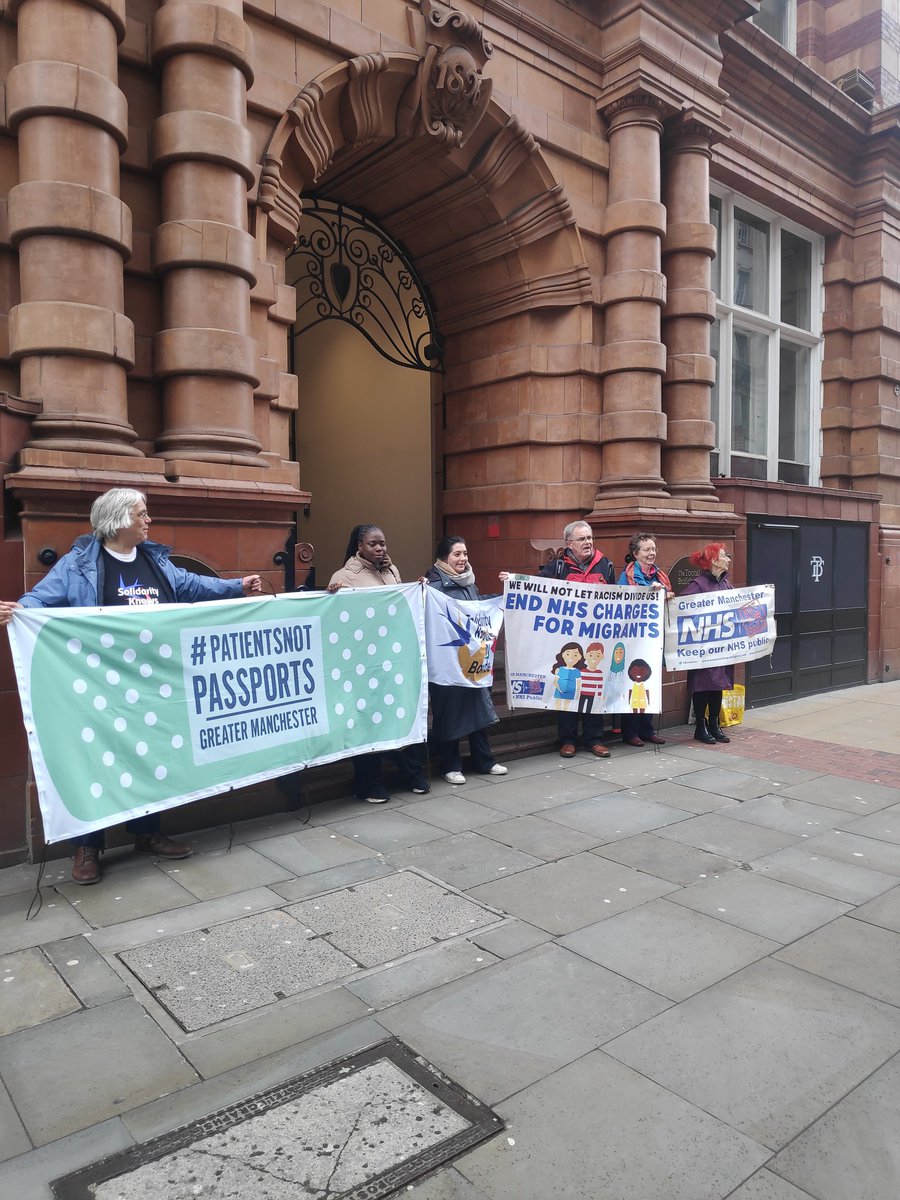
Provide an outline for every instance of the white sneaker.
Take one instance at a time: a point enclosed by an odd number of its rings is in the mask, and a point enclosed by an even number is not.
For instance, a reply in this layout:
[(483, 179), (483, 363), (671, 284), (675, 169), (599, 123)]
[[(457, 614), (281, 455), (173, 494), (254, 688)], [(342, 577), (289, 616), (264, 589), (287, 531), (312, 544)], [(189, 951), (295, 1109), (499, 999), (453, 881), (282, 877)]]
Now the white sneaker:
[(444, 779), (449, 783), (453, 785), (463, 785), (467, 782), (465, 776), (459, 771), (452, 771), (444, 774)]
[(508, 768), (504, 765), (497, 763), (495, 763), (487, 774), (494, 776), (504, 776), (508, 774)]

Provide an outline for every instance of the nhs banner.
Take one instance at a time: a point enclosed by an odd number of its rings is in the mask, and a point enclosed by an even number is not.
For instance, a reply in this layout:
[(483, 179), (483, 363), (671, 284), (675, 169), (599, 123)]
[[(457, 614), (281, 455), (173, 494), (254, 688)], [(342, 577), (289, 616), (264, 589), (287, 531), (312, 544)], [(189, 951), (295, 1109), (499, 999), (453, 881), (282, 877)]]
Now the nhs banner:
[(505, 623), (508, 702), (511, 708), (546, 708), (588, 714), (604, 712), (661, 712), (664, 593), (657, 589), (567, 582), (519, 575), (506, 581), (503, 599)]
[(391, 749), (426, 739), (427, 700), (422, 586), (412, 584), (370, 589), (152, 607), (17, 609), (8, 628), (47, 842), (53, 842), (359, 752)]
[(773, 585), (759, 585), (750, 588), (693, 594), (670, 600), (666, 607), (665, 638), (665, 663), (669, 670), (693, 670), (748, 661), (771, 654), (776, 635), (774, 612), (775, 590)]

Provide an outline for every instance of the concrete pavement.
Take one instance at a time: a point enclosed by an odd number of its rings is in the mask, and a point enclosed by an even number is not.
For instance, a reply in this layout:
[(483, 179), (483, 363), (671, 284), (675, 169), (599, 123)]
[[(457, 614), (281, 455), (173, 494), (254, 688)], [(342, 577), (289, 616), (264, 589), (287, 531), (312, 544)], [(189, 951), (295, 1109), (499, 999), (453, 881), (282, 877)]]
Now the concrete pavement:
[[(68, 882), (69, 860), (51, 864), (43, 879), (41, 912), (26, 921), (37, 869), (26, 865), (0, 871), (0, 1194), (13, 1200), (46, 1200), (51, 1180), (206, 1117), (393, 1037), (500, 1117), (504, 1127), (438, 1170), (397, 1185), (420, 1200), (898, 1200), (900, 1179), (900, 682), (862, 687), (750, 712), (729, 746), (703, 747), (681, 726), (660, 749), (613, 746), (609, 761), (544, 755), (512, 761), (506, 778), (471, 777), (464, 788), (436, 781), (429, 797), (400, 794), (379, 808), (344, 800), (234, 826), (198, 832), (194, 859), (167, 863), (116, 852), (107, 856), (101, 884), (81, 889)], [(418, 1135), (415, 1087), (398, 1100), (383, 1076), (371, 1126), (394, 1130), (393, 1144), (369, 1129), (351, 1179), (348, 1145), (361, 1126), (316, 1099), (305, 1117), (270, 1124), (227, 1161), (192, 1132), (179, 1158), (155, 1159), (86, 1195), (156, 1199), (361, 1195), (366, 1176), (398, 1161)], [(311, 1160), (329, 1164), (318, 1182), (308, 1162), (274, 1168), (301, 1126)], [(466, 1122), (447, 1110), (435, 1117), (434, 1142)]]

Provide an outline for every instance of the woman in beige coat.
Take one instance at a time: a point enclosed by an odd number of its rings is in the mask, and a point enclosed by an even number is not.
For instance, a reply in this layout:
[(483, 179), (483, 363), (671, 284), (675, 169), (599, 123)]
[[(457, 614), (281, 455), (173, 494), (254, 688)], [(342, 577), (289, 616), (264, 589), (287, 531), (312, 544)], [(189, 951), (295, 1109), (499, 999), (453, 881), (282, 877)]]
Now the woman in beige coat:
[[(396, 585), (402, 582), (399, 572), (388, 556), (385, 537), (381, 528), (375, 525), (358, 525), (352, 530), (348, 544), (345, 565), (334, 573), (327, 587), (328, 592), (335, 593), (343, 587), (364, 588)], [(383, 780), (380, 752), (359, 755), (353, 758), (354, 782), (353, 790), (355, 798), (372, 803), (383, 803), (390, 799), (390, 793)], [(401, 748), (398, 753), (401, 777), (414, 794), (426, 794), (431, 790), (424, 772), (425, 762), (424, 747), (417, 744)]]

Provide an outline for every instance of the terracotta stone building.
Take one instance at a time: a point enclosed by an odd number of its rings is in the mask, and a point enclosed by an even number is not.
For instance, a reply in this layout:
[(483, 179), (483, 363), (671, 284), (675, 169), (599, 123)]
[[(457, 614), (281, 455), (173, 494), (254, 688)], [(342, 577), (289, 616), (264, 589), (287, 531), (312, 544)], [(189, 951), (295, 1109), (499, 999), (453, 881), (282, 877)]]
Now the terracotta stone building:
[[(0, 561), (4, 597), (18, 597), (85, 529), (90, 501), (104, 488), (125, 483), (147, 491), (155, 534), (196, 570), (264, 574), (275, 588), (298, 586), (311, 564), (324, 577), (340, 563), (350, 525), (381, 522), (405, 579), (426, 569), (436, 532), (463, 533), (484, 587), (499, 567), (535, 570), (572, 517), (586, 515), (617, 565), (635, 528), (655, 531), (666, 568), (711, 539), (734, 547), (734, 580), (777, 582), (780, 635), (775, 655), (747, 670), (751, 699), (759, 701), (892, 676), (900, 669), (900, 303), (900, 51), (895, 5), (859, 0), (2, 0), (3, 101), (0, 248), (0, 458), (4, 474)], [(20, 712), (4, 647), (0, 683), (0, 862), (21, 857), (34, 840)], [(667, 709), (684, 717), (683, 682), (667, 683)]]

